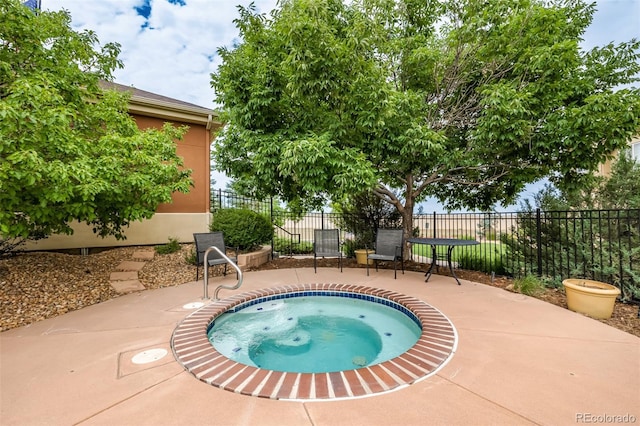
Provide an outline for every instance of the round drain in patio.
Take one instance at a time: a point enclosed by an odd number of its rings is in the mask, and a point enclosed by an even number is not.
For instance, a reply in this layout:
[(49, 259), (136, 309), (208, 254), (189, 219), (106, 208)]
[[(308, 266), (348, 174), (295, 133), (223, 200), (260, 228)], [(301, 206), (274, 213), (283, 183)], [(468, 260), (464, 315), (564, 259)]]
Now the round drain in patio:
[(198, 309), (204, 306), (206, 304), (203, 302), (192, 302), (184, 305), (183, 304), (183, 309), (193, 310), (194, 309)]
[(132, 363), (137, 364), (145, 364), (154, 362), (161, 359), (168, 354), (168, 350), (157, 348), (159, 349), (150, 349), (139, 353), (132, 357)]

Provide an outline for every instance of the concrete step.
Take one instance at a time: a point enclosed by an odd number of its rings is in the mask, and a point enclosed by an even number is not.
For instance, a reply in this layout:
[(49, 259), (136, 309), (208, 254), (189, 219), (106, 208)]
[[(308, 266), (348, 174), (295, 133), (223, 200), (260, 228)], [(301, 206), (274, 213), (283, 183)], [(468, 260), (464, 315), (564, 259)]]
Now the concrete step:
[(146, 264), (146, 262), (142, 261), (143, 262), (137, 261), (123, 261), (118, 265), (116, 266), (115, 270), (118, 271), (140, 271)]
[(110, 275), (110, 281), (118, 281), (137, 280), (138, 278), (138, 272), (136, 271), (121, 271), (119, 272), (112, 272)]
[(144, 286), (139, 280), (135, 279), (136, 280), (124, 280), (110, 281), (110, 285), (119, 293), (126, 293), (145, 290)]
[(148, 250), (138, 250), (133, 253), (133, 261), (123, 261), (115, 267), (115, 271), (110, 273), (110, 285), (119, 293), (126, 293), (145, 290), (144, 286), (139, 280), (138, 272), (146, 265), (146, 261), (153, 259), (156, 251)]
[(134, 251), (133, 256), (132, 254), (133, 259), (148, 260), (154, 259), (155, 251), (149, 250), (137, 250), (139, 251)]

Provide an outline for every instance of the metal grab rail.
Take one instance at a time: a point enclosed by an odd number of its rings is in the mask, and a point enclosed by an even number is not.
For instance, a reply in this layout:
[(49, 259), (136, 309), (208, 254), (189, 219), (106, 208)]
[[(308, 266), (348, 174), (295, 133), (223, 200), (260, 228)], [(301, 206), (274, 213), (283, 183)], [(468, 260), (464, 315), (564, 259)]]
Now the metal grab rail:
[[(292, 245), (295, 244), (300, 244), (301, 242), (301, 234), (297, 233), (293, 233), (276, 224), (273, 224), (274, 227), (279, 229), (285, 233), (289, 235), (289, 256), (293, 256), (292, 249)], [(272, 257), (273, 259), (273, 255), (274, 247), (275, 247), (274, 240), (276, 236), (274, 232), (274, 236), (272, 240)], [(294, 242), (292, 238), (290, 237), (297, 237), (297, 242)]]
[(214, 292), (214, 300), (218, 300), (218, 293), (221, 289), (225, 289), (234, 290), (239, 288), (242, 284), (243, 279), (243, 275), (241, 270), (236, 263), (235, 263), (224, 253), (216, 246), (211, 246), (205, 251), (204, 260), (205, 269), (204, 278), (204, 299), (208, 299), (208, 257), (209, 253), (213, 250), (217, 251), (219, 255), (227, 261), (236, 271), (238, 275), (238, 281), (236, 285), (232, 286), (219, 285)]

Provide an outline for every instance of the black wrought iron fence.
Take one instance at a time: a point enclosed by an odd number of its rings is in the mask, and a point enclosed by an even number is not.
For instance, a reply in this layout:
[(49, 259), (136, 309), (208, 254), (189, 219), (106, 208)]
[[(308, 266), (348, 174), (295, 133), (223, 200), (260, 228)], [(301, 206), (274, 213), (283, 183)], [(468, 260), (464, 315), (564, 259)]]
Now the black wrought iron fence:
[[(277, 209), (272, 212), (272, 222), (278, 225), (274, 227), (274, 242), (273, 247), (274, 251), (284, 254), (294, 255), (295, 254), (309, 254), (313, 252), (313, 233), (314, 229), (340, 229), (338, 222), (340, 218), (339, 214), (318, 212), (319, 213), (308, 213), (301, 217), (287, 211)], [(350, 233), (342, 230), (341, 235), (342, 242), (349, 237)]]
[(640, 210), (594, 210), (572, 211), (543, 211), (539, 210), (519, 213), (513, 232), (504, 241), (508, 248), (512, 262), (509, 272), (516, 276), (529, 273), (550, 278), (558, 283), (569, 277), (587, 278), (614, 284), (622, 290), (622, 300), (640, 299)]
[(213, 213), (220, 209), (229, 208), (242, 208), (252, 210), (256, 212), (270, 216), (273, 206), (273, 200), (258, 200), (240, 195), (234, 192), (219, 189), (217, 190), (212, 190), (210, 196), (210, 211)]
[[(414, 234), (421, 237), (443, 238), (476, 239), (480, 244), (476, 246), (457, 247), (453, 253), (453, 260), (459, 268), (479, 271), (501, 275), (507, 275), (507, 265), (512, 262), (503, 241), (505, 235), (509, 235), (516, 223), (517, 213), (504, 212), (506, 213), (486, 212), (488, 213), (460, 213), (442, 214), (437, 213), (413, 216)], [(418, 249), (413, 248), (414, 255)], [(421, 250), (427, 250), (424, 246)]]
[[(531, 274), (547, 278), (558, 285), (565, 278), (587, 278), (615, 284), (623, 291), (623, 300), (640, 299), (640, 210), (536, 211), (524, 212), (498, 212), (441, 214), (437, 213), (417, 215), (413, 218), (413, 236), (474, 239), (481, 243), (476, 246), (455, 248), (453, 259), (459, 268), (516, 277)], [(275, 231), (273, 250), (284, 255), (312, 254), (314, 229), (340, 229), (346, 255), (373, 242), (375, 229), (343, 214), (323, 212), (308, 213), (301, 217), (280, 208), (274, 208), (273, 201), (259, 202), (224, 191), (216, 191), (212, 196), (212, 209), (235, 207), (249, 208), (270, 215)], [(429, 263), (431, 254), (425, 247), (415, 246), (410, 253), (414, 260)], [(401, 223), (395, 220), (373, 224), (374, 228), (401, 227)]]

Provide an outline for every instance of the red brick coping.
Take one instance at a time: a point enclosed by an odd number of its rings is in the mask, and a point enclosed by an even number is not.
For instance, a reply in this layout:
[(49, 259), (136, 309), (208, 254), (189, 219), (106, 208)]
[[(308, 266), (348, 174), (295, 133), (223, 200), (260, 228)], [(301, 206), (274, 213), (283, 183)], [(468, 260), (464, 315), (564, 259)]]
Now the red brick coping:
[[(341, 399), (368, 396), (398, 389), (433, 375), (449, 361), (457, 347), (457, 333), (451, 322), (438, 310), (418, 299), (392, 291), (356, 285), (336, 284), (305, 284), (263, 289), (240, 294), (212, 303), (191, 314), (176, 327), (171, 339), (171, 345), (175, 358), (194, 376), (205, 383), (240, 394), (274, 399), (293, 400)], [(238, 305), (253, 300), (277, 294), (308, 291), (322, 291), (360, 293), (390, 300), (403, 306), (414, 314), (422, 324), (422, 333), (415, 345), (399, 356), (381, 363), (353, 370), (325, 373), (294, 373), (267, 370), (238, 363), (219, 353), (208, 340), (207, 331), (210, 324), (220, 315)]]

